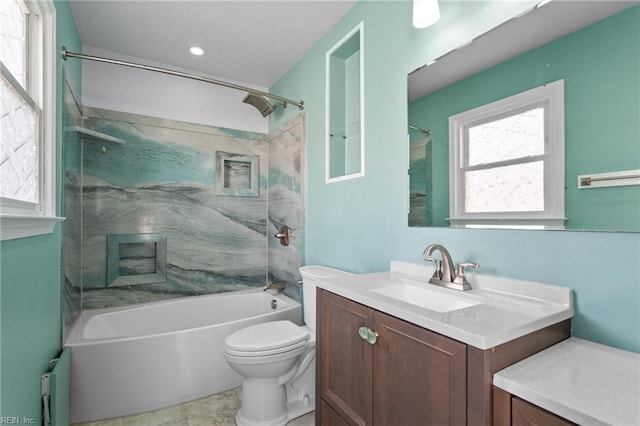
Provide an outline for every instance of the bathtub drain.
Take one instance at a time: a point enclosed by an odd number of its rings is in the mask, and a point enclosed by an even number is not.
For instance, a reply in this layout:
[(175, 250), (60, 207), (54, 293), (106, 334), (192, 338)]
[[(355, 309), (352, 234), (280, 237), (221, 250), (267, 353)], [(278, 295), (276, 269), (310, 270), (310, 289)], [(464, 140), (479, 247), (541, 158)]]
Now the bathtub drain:
[(277, 307), (277, 300), (275, 299), (274, 298), (271, 302), (271, 307), (272, 309), (276, 309)]

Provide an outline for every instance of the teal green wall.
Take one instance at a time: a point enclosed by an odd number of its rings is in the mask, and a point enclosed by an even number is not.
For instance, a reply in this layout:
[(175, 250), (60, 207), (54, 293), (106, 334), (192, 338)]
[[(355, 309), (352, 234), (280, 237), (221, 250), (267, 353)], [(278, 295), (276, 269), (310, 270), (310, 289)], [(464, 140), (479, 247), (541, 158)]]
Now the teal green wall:
[[(0, 335), (2, 343), (0, 355), (0, 416), (14, 416), (32, 418), (39, 424), (41, 418), (40, 375), (47, 371), (50, 359), (58, 355), (61, 347), (60, 290), (60, 225), (56, 225), (55, 231), (48, 235), (5, 241), (0, 244)], [(79, 51), (80, 45), (74, 21), (67, 2), (56, 2), (57, 18), (57, 51), (62, 43)], [(74, 75), (79, 87), (79, 68)], [(60, 85), (58, 82), (57, 101), (59, 106)], [(61, 76), (61, 69), (58, 63), (57, 75)], [(60, 142), (56, 151), (60, 159)], [(60, 116), (58, 111), (56, 123), (60, 123)], [(61, 133), (57, 128), (58, 141)]]
[(630, 186), (583, 190), (577, 189), (577, 176), (585, 174), (640, 169), (640, 126), (638, 122), (640, 115), (640, 6), (637, 6), (534, 50), (412, 102), (409, 107), (409, 123), (431, 129), (434, 140), (434, 171), (433, 190), (436, 226), (448, 226), (445, 218), (449, 216), (448, 117), (455, 114), (561, 79), (565, 80), (565, 167), (567, 227), (573, 229), (595, 229), (640, 230), (640, 186)]
[[(305, 101), (307, 132), (307, 264), (322, 264), (357, 272), (386, 270), (391, 259), (421, 262), (421, 253), (428, 244), (438, 242), (448, 247), (455, 261), (478, 261), (481, 265), (480, 272), (567, 286), (575, 291), (576, 315), (573, 322), (573, 333), (577, 336), (640, 353), (640, 234), (595, 232), (467, 230), (442, 228), (408, 228), (407, 223), (407, 73), (524, 10), (536, 2), (440, 2), (442, 18), (435, 26), (420, 30), (411, 27), (411, 3), (403, 1), (361, 1), (322, 39), (271, 88), (274, 93)], [(324, 184), (324, 113), (325, 105), (324, 54), (362, 19), (364, 23), (365, 134), (366, 177), (329, 184)], [(270, 127), (275, 128), (298, 111), (289, 110), (271, 116)]]
[(346, 75), (345, 78), (345, 103), (345, 121), (347, 128), (345, 132), (347, 138), (345, 140), (345, 174), (350, 174), (362, 172), (361, 157), (361, 136), (359, 131), (361, 107), (360, 102), (360, 52), (358, 51), (345, 60)]
[(40, 375), (48, 370), (48, 362), (59, 354), (60, 346), (60, 287), (58, 274), (60, 257), (59, 242), (59, 225), (53, 234), (0, 242), (1, 264), (1, 318), (2, 362), (0, 366), (2, 395), (2, 416), (15, 416), (31, 418), (39, 420), (41, 416), (40, 383)]

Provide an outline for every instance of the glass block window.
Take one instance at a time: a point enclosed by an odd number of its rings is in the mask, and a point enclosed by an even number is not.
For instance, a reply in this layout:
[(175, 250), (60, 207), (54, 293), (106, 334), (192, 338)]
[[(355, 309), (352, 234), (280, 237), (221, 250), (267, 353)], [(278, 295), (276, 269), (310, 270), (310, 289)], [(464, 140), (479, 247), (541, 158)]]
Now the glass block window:
[(504, 225), (517, 225), (537, 227), (562, 227), (564, 222), (564, 120), (563, 81), (557, 81), (450, 117), (450, 171), (451, 175), (450, 202), (450, 220), (453, 226)]
[(465, 211), (472, 213), (505, 212), (531, 212), (544, 210), (544, 170), (542, 161), (534, 161), (536, 162), (474, 170), (465, 172)]
[(0, 80), (1, 106), (1, 126), (0, 137), (1, 143), (0, 166), (0, 178), (2, 182), (0, 193), (1, 197), (33, 203), (38, 203), (39, 155), (39, 148), (38, 113), (14, 88), (3, 76)]
[(474, 213), (485, 212), (531, 212), (544, 210), (544, 163), (538, 159), (544, 154), (545, 129), (544, 122), (544, 108), (537, 108), (500, 119), (470, 126), (466, 140), (466, 166), (464, 174), (465, 211)]
[(471, 166), (515, 159), (544, 154), (544, 108), (541, 107), (519, 113), (500, 119), (469, 127), (468, 144), (468, 165)]
[(51, 233), (59, 219), (55, 215), (56, 196), (55, 191), (55, 66), (57, 56), (55, 42), (55, 0), (0, 0), (0, 219), (0, 241)]
[(27, 10), (23, 3), (13, 0), (2, 0), (0, 3), (0, 60), (22, 87), (26, 89), (27, 63), (26, 59), (27, 47)]
[(26, 3), (22, 0), (0, 0), (0, 92), (1, 96), (0, 117), (0, 193), (2, 204), (2, 213), (43, 215), (43, 153), (44, 141), (41, 129), (42, 115), (42, 103), (45, 98), (44, 67), (44, 46), (46, 45), (43, 14), (41, 10), (42, 3), (38, 1)]

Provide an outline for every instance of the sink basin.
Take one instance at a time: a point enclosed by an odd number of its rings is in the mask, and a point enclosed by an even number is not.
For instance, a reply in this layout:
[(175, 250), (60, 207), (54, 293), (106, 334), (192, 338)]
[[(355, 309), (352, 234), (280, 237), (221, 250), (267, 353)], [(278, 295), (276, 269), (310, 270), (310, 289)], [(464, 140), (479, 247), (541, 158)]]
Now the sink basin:
[(480, 304), (481, 302), (447, 294), (442, 292), (432, 290), (426, 287), (428, 283), (423, 286), (418, 286), (401, 283), (370, 290), (376, 293), (407, 303), (440, 313), (448, 312), (461, 309)]

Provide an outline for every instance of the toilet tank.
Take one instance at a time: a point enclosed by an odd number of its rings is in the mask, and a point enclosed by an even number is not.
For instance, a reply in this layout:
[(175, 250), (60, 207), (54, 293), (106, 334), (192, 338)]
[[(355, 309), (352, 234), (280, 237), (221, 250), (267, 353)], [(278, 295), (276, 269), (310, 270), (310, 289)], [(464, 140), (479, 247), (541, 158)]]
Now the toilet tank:
[(354, 275), (348, 272), (322, 266), (316, 265), (307, 265), (309, 266), (304, 266), (299, 269), (303, 282), (303, 301), (304, 323), (315, 331), (316, 325), (316, 294), (317, 282), (326, 279), (335, 278), (345, 276)]

